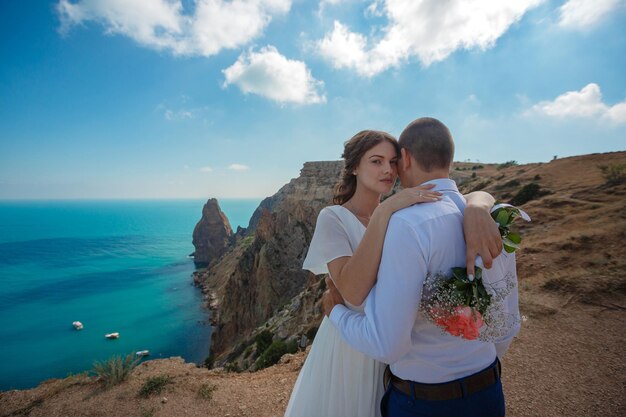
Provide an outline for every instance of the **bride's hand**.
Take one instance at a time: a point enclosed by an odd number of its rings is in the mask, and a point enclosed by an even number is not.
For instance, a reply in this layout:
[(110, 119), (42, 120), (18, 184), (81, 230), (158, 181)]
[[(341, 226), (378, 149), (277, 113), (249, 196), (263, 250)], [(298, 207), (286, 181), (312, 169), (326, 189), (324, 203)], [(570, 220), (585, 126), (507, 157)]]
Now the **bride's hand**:
[(344, 303), (343, 299), (340, 294), (333, 281), (329, 277), (325, 277), (325, 281), (328, 289), (324, 293), (322, 299), (322, 307), (325, 315), (329, 317), (331, 312), (336, 305)]
[(422, 203), (438, 201), (442, 199), (442, 193), (430, 190), (435, 186), (432, 184), (428, 184), (426, 185), (418, 186), (404, 189), (400, 191), (388, 198), (380, 205), (389, 210), (390, 214), (402, 209), (418, 203)]

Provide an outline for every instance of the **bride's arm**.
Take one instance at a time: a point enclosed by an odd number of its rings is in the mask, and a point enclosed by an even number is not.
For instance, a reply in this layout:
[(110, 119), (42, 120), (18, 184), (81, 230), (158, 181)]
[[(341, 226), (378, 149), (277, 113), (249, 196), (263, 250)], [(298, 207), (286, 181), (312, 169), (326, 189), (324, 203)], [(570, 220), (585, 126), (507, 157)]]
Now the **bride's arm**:
[(329, 272), (337, 288), (345, 300), (354, 305), (361, 305), (376, 281), (387, 225), (392, 214), (396, 211), (417, 203), (430, 202), (439, 200), (440, 193), (428, 191), (432, 186), (416, 187), (403, 190), (381, 203), (374, 211), (370, 219), (364, 235), (359, 245), (351, 256), (340, 257), (328, 263)]
[(480, 255), (486, 268), (491, 268), (492, 262), (502, 251), (502, 239), (497, 225), (490, 215), (490, 211), (496, 200), (488, 193), (481, 191), (477, 191), (465, 195), (467, 203), (464, 214), (464, 231), (466, 243), (466, 265), (468, 274), (474, 275), (475, 260), (476, 256)]
[[(345, 300), (354, 305), (361, 305), (376, 281), (387, 225), (392, 214), (400, 209), (419, 202), (434, 201), (430, 198), (416, 197), (417, 188), (410, 188), (402, 191), (386, 200), (377, 207), (372, 216), (362, 240), (352, 256), (340, 257), (328, 263), (329, 272), (337, 288)], [(467, 257), (468, 273), (474, 274), (474, 264), (476, 255), (480, 253), (486, 267), (490, 267), (492, 259), (498, 255), (502, 248), (501, 238), (497, 227), (490, 215), (490, 210), (496, 200), (490, 194), (480, 191), (466, 195), (467, 204), (464, 219), (464, 228), (467, 244)]]

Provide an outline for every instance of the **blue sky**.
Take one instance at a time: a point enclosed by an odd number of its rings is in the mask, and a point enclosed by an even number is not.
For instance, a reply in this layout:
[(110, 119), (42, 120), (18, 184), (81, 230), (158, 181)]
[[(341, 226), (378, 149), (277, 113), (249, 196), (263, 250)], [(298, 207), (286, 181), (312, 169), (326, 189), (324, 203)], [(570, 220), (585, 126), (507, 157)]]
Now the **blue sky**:
[(0, 10), (0, 199), (42, 198), (185, 198), (269, 196), (297, 174), (305, 161), (340, 159), (343, 143), (361, 129), (380, 129), (398, 136), (406, 124), (420, 116), (436, 116), (450, 127), (457, 142), (456, 160), (537, 162), (567, 155), (626, 150), (626, 0), (523, 0), (504, 2), (477, 0), (232, 0), (84, 0), (36, 1), (2, 0)]

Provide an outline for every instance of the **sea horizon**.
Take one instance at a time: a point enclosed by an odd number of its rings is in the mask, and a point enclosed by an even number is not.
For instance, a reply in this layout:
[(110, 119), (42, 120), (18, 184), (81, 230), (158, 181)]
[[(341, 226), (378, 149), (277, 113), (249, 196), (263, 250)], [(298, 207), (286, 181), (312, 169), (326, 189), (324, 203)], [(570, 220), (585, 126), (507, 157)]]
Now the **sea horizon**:
[[(94, 362), (142, 350), (150, 350), (149, 359), (180, 356), (187, 361), (201, 364), (208, 355), (211, 331), (208, 310), (204, 308), (201, 290), (193, 285), (192, 232), (201, 215), (205, 199), (83, 199), (33, 200), (0, 200), (0, 321), (3, 331), (0, 335), (0, 390), (32, 388), (48, 378), (62, 378), (68, 374), (90, 370)], [(235, 231), (238, 226), (245, 227), (261, 199), (221, 199), (219, 203)], [(120, 332), (119, 340), (106, 340), (104, 333)], [(72, 321), (81, 321), (85, 329), (77, 331), (72, 326)]]

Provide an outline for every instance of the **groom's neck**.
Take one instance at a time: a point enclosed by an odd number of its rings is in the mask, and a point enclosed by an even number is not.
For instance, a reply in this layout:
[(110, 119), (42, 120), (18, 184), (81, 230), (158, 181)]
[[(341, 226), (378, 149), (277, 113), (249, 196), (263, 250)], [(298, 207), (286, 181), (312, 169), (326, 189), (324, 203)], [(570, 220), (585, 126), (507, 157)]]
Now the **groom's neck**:
[(446, 170), (436, 170), (429, 172), (422, 171), (414, 172), (411, 178), (411, 182), (410, 186), (417, 186), (422, 184), (426, 182), (438, 179), (449, 179), (449, 170), (445, 169)]

